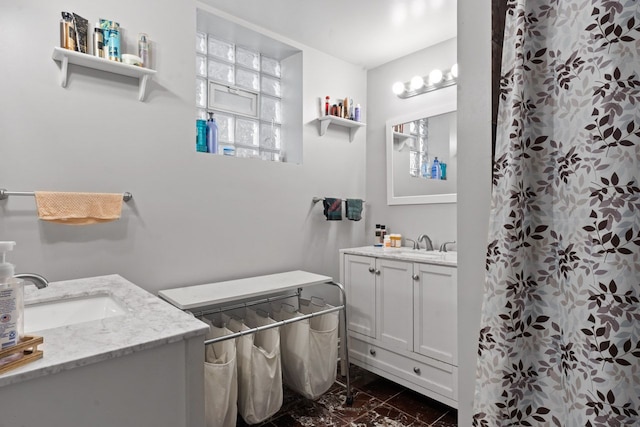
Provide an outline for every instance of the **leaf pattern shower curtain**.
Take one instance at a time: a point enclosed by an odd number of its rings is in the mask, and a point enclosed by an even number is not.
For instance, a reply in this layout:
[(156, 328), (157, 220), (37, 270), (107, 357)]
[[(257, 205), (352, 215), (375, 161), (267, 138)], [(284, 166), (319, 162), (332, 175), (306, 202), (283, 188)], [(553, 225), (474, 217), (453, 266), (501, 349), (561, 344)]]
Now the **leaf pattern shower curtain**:
[(506, 21), (490, 233), (487, 255), (487, 277), (480, 335), (473, 426), (509, 426), (640, 426), (640, 171), (640, 0), (509, 0)]

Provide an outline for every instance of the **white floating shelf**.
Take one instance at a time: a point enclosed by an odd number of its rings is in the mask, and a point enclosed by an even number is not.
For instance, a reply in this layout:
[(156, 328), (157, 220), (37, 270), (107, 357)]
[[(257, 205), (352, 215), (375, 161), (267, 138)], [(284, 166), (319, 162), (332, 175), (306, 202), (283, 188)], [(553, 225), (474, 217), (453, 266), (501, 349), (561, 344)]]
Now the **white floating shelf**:
[(397, 132), (393, 131), (393, 136), (394, 142), (397, 147), (396, 148), (397, 151), (402, 151), (406, 145), (412, 147), (414, 146), (415, 136), (413, 135)]
[(57, 61), (61, 61), (61, 86), (66, 88), (68, 77), (68, 65), (69, 63), (85, 67), (112, 73), (137, 78), (139, 79), (139, 91), (138, 98), (141, 102), (144, 99), (147, 83), (156, 72), (155, 70), (113, 61), (88, 54), (74, 51), (58, 47), (54, 47), (52, 58)]
[(320, 122), (320, 134), (321, 136), (325, 135), (327, 129), (329, 124), (333, 124), (338, 125), (349, 128), (350, 134), (350, 142), (352, 142), (354, 138), (357, 131), (362, 127), (366, 126), (366, 124), (361, 122), (356, 121), (335, 116), (327, 115), (329, 116), (324, 116), (318, 119)]

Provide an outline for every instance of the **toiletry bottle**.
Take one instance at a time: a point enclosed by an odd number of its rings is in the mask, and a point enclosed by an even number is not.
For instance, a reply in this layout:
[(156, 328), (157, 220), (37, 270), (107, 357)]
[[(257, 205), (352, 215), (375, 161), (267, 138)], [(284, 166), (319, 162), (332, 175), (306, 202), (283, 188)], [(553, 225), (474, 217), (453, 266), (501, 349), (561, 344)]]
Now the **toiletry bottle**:
[(93, 56), (104, 58), (104, 34), (103, 29), (99, 27), (99, 24), (96, 24), (93, 35)]
[(207, 152), (215, 154), (218, 152), (218, 128), (217, 123), (214, 117), (213, 118), (214, 113), (209, 111), (209, 118), (207, 121), (207, 131), (206, 135), (207, 147)]
[(361, 118), (361, 109), (360, 104), (357, 104), (355, 108), (354, 115), (354, 119), (355, 121), (360, 122)]
[(379, 245), (381, 241), (381, 226), (380, 224), (376, 224), (375, 232), (374, 245)]
[(429, 164), (428, 160), (425, 159), (422, 164), (421, 167), (421, 173), (422, 177), (427, 179), (430, 178), (430, 171)]
[(381, 239), (380, 243), (384, 243), (384, 239), (387, 234), (386, 226), (383, 223), (381, 226)]
[(62, 16), (60, 23), (60, 47), (70, 50), (76, 50), (76, 35), (73, 18), (72, 14), (68, 12), (61, 12)]
[(330, 98), (331, 97), (327, 96), (325, 98), (325, 116), (328, 116), (330, 113)]
[(440, 179), (441, 173), (438, 157), (435, 157), (431, 168), (431, 178), (434, 179)]
[[(6, 261), (6, 252), (12, 251), (16, 242), (8, 241), (1, 241), (0, 246), (0, 349), (5, 349), (14, 346), (18, 344), (23, 335), (23, 331), (24, 323), (23, 319), (24, 305), (24, 298), (23, 281), (14, 278), (14, 266)], [(9, 360), (1, 360), (6, 362)]]
[(446, 180), (446, 167), (447, 167), (446, 163), (442, 162), (440, 162), (441, 175), (440, 178), (442, 180)]
[(197, 129), (196, 138), (196, 152), (207, 152), (207, 136), (206, 138), (207, 130), (207, 124), (205, 120), (199, 119), (196, 122), (196, 131)]
[(114, 61), (121, 62), (121, 51), (120, 28), (119, 23), (114, 21), (110, 21), (109, 27), (106, 31), (106, 34), (108, 34), (108, 43), (107, 41), (108, 54), (107, 58)]
[(149, 48), (148, 35), (145, 33), (138, 33), (138, 55), (142, 60), (142, 66), (146, 68), (150, 68), (149, 57)]

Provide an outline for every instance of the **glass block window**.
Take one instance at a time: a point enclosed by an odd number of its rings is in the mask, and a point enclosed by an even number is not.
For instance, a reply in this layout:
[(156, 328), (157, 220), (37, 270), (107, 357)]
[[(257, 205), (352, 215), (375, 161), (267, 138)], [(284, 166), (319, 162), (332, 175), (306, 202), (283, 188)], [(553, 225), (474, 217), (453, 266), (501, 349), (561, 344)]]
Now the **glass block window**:
[(427, 140), (428, 138), (428, 123), (427, 118), (422, 118), (413, 122), (412, 123), (411, 133), (415, 135), (417, 160), (416, 164), (410, 164), (410, 174), (413, 176), (419, 177), (427, 179), (430, 177), (430, 166)]
[[(196, 119), (206, 119), (209, 111), (214, 112), (218, 127), (219, 153), (224, 153), (226, 147), (237, 157), (249, 157), (272, 161), (284, 161), (282, 133), (281, 129), (283, 120), (282, 103), (283, 91), (281, 81), (281, 65), (279, 61), (248, 48), (220, 39), (210, 34), (196, 32)], [(246, 103), (251, 104), (255, 95), (255, 109)]]

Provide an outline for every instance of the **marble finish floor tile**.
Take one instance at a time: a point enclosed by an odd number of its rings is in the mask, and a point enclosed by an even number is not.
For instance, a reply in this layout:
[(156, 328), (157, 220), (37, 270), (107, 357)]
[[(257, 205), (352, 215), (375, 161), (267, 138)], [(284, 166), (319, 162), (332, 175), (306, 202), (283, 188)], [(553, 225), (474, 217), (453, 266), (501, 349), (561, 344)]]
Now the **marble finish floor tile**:
[[(457, 427), (457, 411), (453, 409), (358, 367), (352, 365), (350, 371), (352, 390), (355, 402), (350, 406), (345, 404), (346, 400), (345, 378), (338, 375), (336, 383), (324, 394), (314, 401), (307, 399), (285, 387), (283, 397), (283, 405), (280, 411), (271, 418), (257, 425), (265, 427)], [(243, 420), (239, 417), (237, 427), (247, 427)]]
[(386, 403), (398, 409), (403, 412), (413, 416), (418, 420), (426, 423), (430, 425), (436, 421), (452, 409), (443, 404), (437, 402), (411, 390), (405, 389), (400, 393), (387, 401)]
[(391, 406), (383, 404), (361, 417), (350, 423), (349, 427), (367, 427), (371, 426), (382, 427), (427, 427), (428, 424), (421, 422)]

